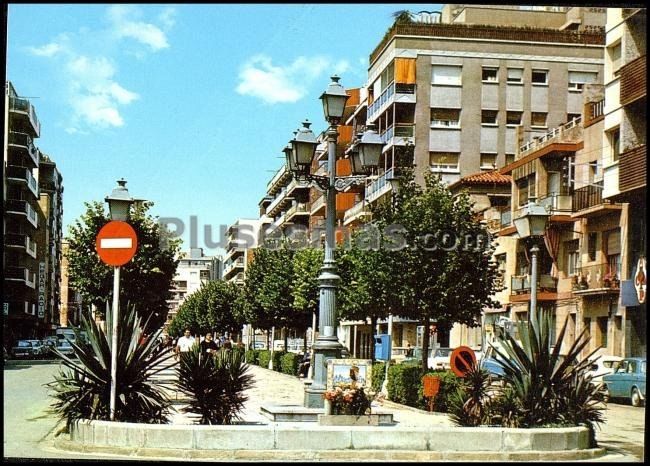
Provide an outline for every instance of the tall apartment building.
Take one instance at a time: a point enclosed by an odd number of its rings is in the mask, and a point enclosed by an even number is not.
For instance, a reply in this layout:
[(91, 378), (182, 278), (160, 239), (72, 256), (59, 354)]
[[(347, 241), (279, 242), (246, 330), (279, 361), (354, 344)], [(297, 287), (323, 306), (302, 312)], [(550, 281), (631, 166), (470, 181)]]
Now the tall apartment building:
[[(60, 175), (53, 175), (49, 159), (41, 154), (34, 142), (40, 135), (40, 124), (33, 106), (29, 100), (19, 96), (11, 82), (6, 82), (5, 93), (5, 110), (3, 182), (5, 200), (3, 220), (4, 238), (3, 270), (5, 291), (3, 305), (4, 317), (3, 336), (8, 345), (18, 338), (43, 336), (50, 331), (58, 318), (58, 268), (60, 264), (60, 238), (62, 205), (61, 200), (62, 189)], [(52, 187), (47, 183), (53, 180), (47, 176), (53, 176), (58, 185), (51, 191), (45, 189)], [(40, 182), (41, 178), (45, 181), (41, 189)]]
[(171, 322), (177, 313), (180, 306), (188, 296), (200, 289), (203, 285), (209, 282), (221, 279), (222, 271), (222, 262), (220, 256), (204, 256), (202, 248), (190, 248), (190, 251), (184, 251), (179, 254), (179, 261), (174, 278), (172, 282), (172, 298), (167, 301), (169, 308), (167, 320), (167, 325)]
[(59, 323), (61, 327), (77, 326), (81, 323), (82, 303), (82, 299), (81, 294), (70, 285), (68, 269), (69, 264), (68, 260), (69, 242), (63, 239), (62, 243), (61, 276), (61, 281)]
[(223, 259), (223, 272), (222, 276), (223, 280), (239, 284), (243, 284), (246, 269), (249, 263), (252, 261), (254, 250), (259, 245), (261, 232), (267, 230), (271, 219), (265, 216), (259, 219), (239, 219), (227, 229), (228, 234), (227, 251)]
[(309, 183), (302, 181), (297, 181), (283, 163), (281, 168), (277, 171), (267, 185), (267, 192), (260, 202), (260, 218), (267, 218), (271, 220), (268, 229), (277, 233), (289, 234), (294, 229), (308, 230), (310, 213), (309, 208)]

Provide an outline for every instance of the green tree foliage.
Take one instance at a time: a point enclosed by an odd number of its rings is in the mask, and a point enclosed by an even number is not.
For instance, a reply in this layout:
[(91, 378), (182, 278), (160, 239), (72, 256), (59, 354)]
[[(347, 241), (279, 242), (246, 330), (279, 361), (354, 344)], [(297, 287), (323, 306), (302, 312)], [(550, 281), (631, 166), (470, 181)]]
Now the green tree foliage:
[[(167, 318), (168, 306), (166, 301), (171, 297), (170, 288), (178, 262), (176, 255), (180, 246), (180, 239), (170, 239), (168, 233), (155, 219), (147, 213), (152, 203), (136, 203), (132, 208), (129, 223), (135, 230), (138, 240), (138, 246), (134, 258), (120, 269), (120, 304), (124, 309), (129, 303), (134, 305), (143, 320), (148, 322), (148, 328), (144, 330), (149, 333), (161, 327)], [(86, 211), (69, 229), (69, 269), (70, 285), (80, 292), (85, 302), (96, 305), (99, 313), (103, 311), (106, 302), (112, 302), (114, 268), (103, 263), (96, 252), (96, 237), (99, 231), (110, 219), (102, 203), (96, 201), (89, 203), (85, 203)]]
[(202, 285), (200, 289), (189, 295), (181, 305), (176, 315), (169, 326), (169, 333), (174, 336), (181, 335), (186, 328), (190, 329), (193, 333), (203, 335), (208, 332), (216, 331), (220, 332), (237, 333), (245, 321), (238, 305), (242, 292), (239, 286), (233, 283), (221, 281), (211, 281)]
[[(400, 187), (392, 202), (380, 205), (373, 213), (377, 226), (384, 231), (393, 228), (390, 241), (382, 245), (391, 251), (387, 260), (391, 267), (390, 275), (398, 286), (395, 292), (400, 302), (396, 313), (402, 316), (418, 319), (426, 330), (433, 320), (440, 331), (447, 332), (455, 322), (472, 326), (479, 325), (482, 307), (498, 305), (491, 297), (497, 290), (498, 271), (492, 257), (494, 246), (486, 229), (474, 215), (469, 197), (465, 192), (455, 197), (435, 174), (426, 174), (424, 188), (414, 182), (412, 170), (405, 168), (400, 170), (401, 177)], [(424, 332), (422, 360), (422, 368), (426, 371), (429, 340), (429, 332)]]

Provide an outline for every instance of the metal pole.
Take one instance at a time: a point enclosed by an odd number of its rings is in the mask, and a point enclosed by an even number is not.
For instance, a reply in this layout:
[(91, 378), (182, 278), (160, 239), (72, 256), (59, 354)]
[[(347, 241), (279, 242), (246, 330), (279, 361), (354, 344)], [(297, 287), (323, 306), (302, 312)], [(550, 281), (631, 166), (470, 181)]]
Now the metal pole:
[(340, 278), (336, 273), (336, 263), (334, 257), (336, 214), (335, 205), (336, 153), (337, 129), (334, 124), (327, 129), (329, 184), (327, 191), (326, 218), (326, 237), (324, 262), (319, 279), (320, 284), (319, 317), (319, 334), (314, 347), (313, 374), (314, 378), (311, 386), (305, 388), (305, 407), (323, 408), (324, 404), (323, 395), (326, 389), (327, 375), (327, 360), (340, 358), (342, 346), (335, 333), (336, 315), (336, 289)]
[(387, 389), (388, 377), (389, 367), (392, 354), (392, 330), (393, 318), (392, 314), (389, 314), (388, 321), (388, 328), (387, 333), (389, 336), (389, 346), (388, 359), (385, 364), (385, 377), (384, 382), (382, 385), (382, 391), (386, 396), (388, 393)]
[(111, 380), (110, 403), (110, 420), (114, 421), (115, 416), (116, 398), (116, 383), (118, 344), (118, 330), (119, 308), (119, 292), (120, 266), (114, 268), (113, 304), (112, 313), (112, 332), (111, 355)]
[(312, 315), (312, 330), (311, 335), (310, 362), (307, 375), (307, 379), (311, 380), (313, 378), (314, 356), (314, 349), (316, 329), (316, 314), (315, 311)]
[(537, 244), (534, 244), (531, 249), (531, 288), (530, 311), (530, 319), (531, 323), (536, 330), (538, 329), (537, 312), (537, 254), (539, 251)]

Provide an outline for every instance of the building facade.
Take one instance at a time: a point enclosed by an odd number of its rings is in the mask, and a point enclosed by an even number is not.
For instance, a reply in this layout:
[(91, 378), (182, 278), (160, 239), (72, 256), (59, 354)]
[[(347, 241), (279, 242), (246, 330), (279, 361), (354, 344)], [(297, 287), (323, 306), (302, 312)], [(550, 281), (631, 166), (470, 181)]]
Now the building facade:
[(69, 264), (68, 260), (69, 242), (63, 239), (62, 244), (61, 269), (60, 305), (59, 320), (60, 327), (78, 326), (81, 321), (82, 306), (83, 300), (80, 293), (70, 285), (68, 268)]

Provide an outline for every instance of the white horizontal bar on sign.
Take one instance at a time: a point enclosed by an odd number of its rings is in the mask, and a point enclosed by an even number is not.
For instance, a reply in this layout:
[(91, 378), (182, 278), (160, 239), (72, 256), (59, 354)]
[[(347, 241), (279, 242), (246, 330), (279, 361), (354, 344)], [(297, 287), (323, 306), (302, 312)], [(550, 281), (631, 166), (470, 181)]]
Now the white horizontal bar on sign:
[(130, 249), (132, 246), (132, 238), (106, 238), (100, 240), (100, 247), (103, 249)]

